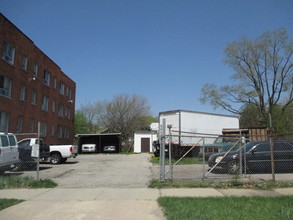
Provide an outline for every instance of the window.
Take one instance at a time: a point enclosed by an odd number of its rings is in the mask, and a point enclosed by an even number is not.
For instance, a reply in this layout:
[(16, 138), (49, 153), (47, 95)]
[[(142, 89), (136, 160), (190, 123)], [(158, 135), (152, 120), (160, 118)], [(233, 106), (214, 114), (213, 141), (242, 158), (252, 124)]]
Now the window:
[(7, 136), (5, 135), (0, 135), (0, 143), (2, 147), (8, 147), (9, 146), (9, 142)]
[(42, 137), (46, 137), (47, 135), (47, 123), (43, 121), (40, 123), (40, 136)]
[(57, 89), (57, 78), (55, 76), (54, 81), (54, 89)]
[(17, 133), (22, 133), (23, 131), (23, 119), (24, 121), (23, 116), (18, 116), (17, 121), (17, 128), (16, 129)]
[(6, 42), (4, 42), (3, 50), (2, 59), (6, 61), (11, 64), (15, 64), (14, 63), (15, 47), (10, 44)]
[(37, 78), (38, 76), (38, 71), (39, 67), (37, 63), (34, 63), (33, 72), (33, 76)]
[(11, 98), (11, 84), (12, 84), (10, 79), (8, 77), (1, 75), (0, 76), (0, 96), (5, 96), (3, 97)]
[(30, 133), (34, 133), (34, 119), (30, 119), (29, 124), (29, 131)]
[(54, 99), (52, 102), (52, 112), (54, 112), (55, 114), (56, 110), (56, 104)]
[(66, 107), (65, 112), (65, 118), (66, 116), (69, 120), (70, 119), (70, 115), (71, 117), (70, 112), (70, 108), (68, 107)]
[(16, 141), (15, 136), (13, 135), (8, 135), (8, 139), (10, 143), (10, 146), (15, 146), (17, 144)]
[(51, 130), (51, 136), (53, 137), (55, 133), (55, 127), (56, 126), (52, 125)]
[(58, 115), (58, 116), (63, 117), (64, 115), (64, 108), (63, 104), (59, 104)]
[(22, 64), (21, 68), (26, 71), (27, 71), (28, 63), (28, 57), (27, 56), (23, 56), (22, 60)]
[(68, 98), (71, 99), (72, 97), (72, 90), (73, 89), (69, 88), (69, 94)]
[(36, 90), (32, 89), (31, 92), (31, 104), (36, 105), (36, 100), (37, 98), (36, 95), (37, 97)]
[(57, 130), (58, 134), (57, 132), (57, 138), (61, 139), (63, 135), (63, 134), (62, 130), (63, 132), (62, 126), (58, 125), (58, 132)]
[(0, 112), (0, 132), (8, 132), (8, 126), (9, 118), (9, 114), (6, 112)]
[(46, 96), (44, 95), (42, 99), (42, 104), (41, 109), (44, 111), (48, 111), (48, 104), (49, 100), (48, 102), (48, 96)]
[(65, 94), (65, 84), (62, 82), (60, 82), (60, 94), (63, 95)]
[(258, 144), (255, 149), (256, 152), (263, 152), (270, 151), (270, 145), (267, 143), (260, 143), (262, 144)]
[(21, 85), (20, 91), (19, 100), (24, 101), (25, 101), (25, 95), (26, 89), (24, 85)]
[(49, 73), (46, 69), (44, 72), (43, 81), (43, 83), (48, 86), (50, 86), (50, 71)]

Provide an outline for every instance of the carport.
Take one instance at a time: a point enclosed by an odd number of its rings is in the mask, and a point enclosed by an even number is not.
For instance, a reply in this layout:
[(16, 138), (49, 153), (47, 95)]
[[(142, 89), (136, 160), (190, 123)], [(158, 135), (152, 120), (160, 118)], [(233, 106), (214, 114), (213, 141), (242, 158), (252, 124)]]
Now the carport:
[(79, 154), (82, 153), (82, 145), (85, 144), (96, 144), (96, 148), (95, 153), (102, 153), (104, 152), (103, 149), (104, 146), (112, 145), (116, 146), (116, 150), (115, 153), (119, 153), (121, 149), (121, 133), (104, 133), (102, 134), (77, 134), (76, 136), (78, 139), (78, 152)]

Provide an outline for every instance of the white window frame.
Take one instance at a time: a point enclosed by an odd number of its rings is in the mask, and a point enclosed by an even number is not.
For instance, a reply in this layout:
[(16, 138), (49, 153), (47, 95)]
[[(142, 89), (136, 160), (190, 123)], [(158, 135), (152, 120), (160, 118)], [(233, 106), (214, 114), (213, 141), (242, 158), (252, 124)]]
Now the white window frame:
[(59, 105), (58, 112), (58, 116), (63, 117), (64, 115), (64, 106), (61, 102)]
[(0, 112), (0, 132), (8, 132), (9, 118), (9, 113), (7, 112)]
[(3, 48), (2, 59), (4, 60), (8, 62), (8, 63), (13, 65), (14, 63), (15, 51), (15, 47), (11, 44), (5, 41), (4, 42)]
[(46, 137), (47, 135), (47, 122), (43, 121), (41, 121), (40, 126), (40, 136), (42, 137)]
[(22, 59), (22, 67), (21, 65), (22, 70), (23, 70), (27, 71), (28, 67), (28, 56), (26, 56), (24, 55)]
[(24, 101), (25, 101), (26, 91), (26, 87), (23, 85), (21, 85), (20, 90), (19, 100)]
[(49, 72), (46, 70), (44, 70), (43, 81), (44, 84), (48, 86), (50, 86), (50, 74), (51, 76), (50, 72)]
[(54, 81), (54, 89), (57, 89), (57, 78), (55, 76)]
[(1, 79), (0, 77), (0, 96), (5, 96), (3, 97), (11, 98), (11, 94), (12, 80), (9, 78), (3, 75), (0, 75)]
[(16, 130), (17, 128), (17, 133), (22, 133), (23, 131), (24, 117), (20, 115), (17, 117), (17, 123)]
[(65, 84), (62, 82), (60, 82), (60, 90), (59, 90), (61, 95), (64, 95), (65, 93)]
[(34, 63), (33, 72), (33, 76), (37, 78), (38, 76), (38, 71), (39, 67), (38, 63)]
[(37, 95), (37, 93), (35, 89), (32, 89), (31, 92), (31, 104), (36, 105)]
[(52, 102), (52, 112), (54, 112), (55, 114), (56, 110), (56, 103), (54, 99)]
[(69, 88), (69, 99), (73, 98), (72, 97), (72, 90), (73, 89)]
[(48, 106), (49, 106), (48, 102), (49, 104), (49, 100), (48, 96), (44, 95), (43, 94), (42, 103), (41, 109), (44, 111), (48, 111)]

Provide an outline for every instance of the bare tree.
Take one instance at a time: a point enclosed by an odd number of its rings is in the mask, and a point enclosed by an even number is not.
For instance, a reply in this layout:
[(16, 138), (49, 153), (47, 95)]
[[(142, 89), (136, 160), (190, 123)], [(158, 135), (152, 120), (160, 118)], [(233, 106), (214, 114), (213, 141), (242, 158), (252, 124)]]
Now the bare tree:
[(141, 127), (145, 126), (145, 117), (149, 115), (149, 108), (147, 99), (141, 96), (133, 95), (132, 96), (124, 94), (119, 95), (115, 96), (111, 102), (107, 103), (105, 112), (102, 119), (104, 127), (108, 128), (110, 132), (117, 132), (122, 133), (123, 140), (127, 140), (133, 133), (136, 129), (140, 129)]
[(101, 117), (104, 113), (106, 104), (106, 102), (97, 102), (95, 103), (88, 103), (81, 105), (81, 107), (79, 110), (80, 113), (85, 117), (87, 125), (89, 129), (90, 133), (95, 133), (99, 132), (101, 123)]
[(288, 39), (287, 32), (283, 28), (272, 32), (266, 32), (254, 40), (244, 38), (238, 41), (228, 44), (225, 51), (226, 55), (225, 62), (233, 68), (235, 72), (232, 78), (236, 84), (218, 87), (214, 84), (206, 84), (202, 87), (200, 99), (202, 103), (209, 103), (216, 108), (220, 107), (232, 113), (241, 114), (241, 107), (248, 105), (254, 105), (261, 115), (263, 122), (267, 121), (268, 114), (272, 114), (273, 110), (275, 106), (282, 106), (282, 113), (288, 108), (293, 101), (293, 41)]

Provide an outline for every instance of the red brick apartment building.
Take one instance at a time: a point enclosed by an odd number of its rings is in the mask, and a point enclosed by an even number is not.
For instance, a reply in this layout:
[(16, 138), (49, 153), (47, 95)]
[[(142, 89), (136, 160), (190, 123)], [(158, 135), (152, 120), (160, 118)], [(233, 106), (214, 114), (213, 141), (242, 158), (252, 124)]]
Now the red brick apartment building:
[(38, 121), (41, 125), (41, 130), (40, 134), (46, 143), (51, 144), (72, 144), (74, 134), (73, 130), (75, 106), (74, 107), (75, 99), (76, 86), (75, 82), (62, 72), (61, 68), (57, 65), (45, 54), (20, 30), (4, 16), (0, 12), (0, 50), (1, 54), (0, 63), (0, 132), (25, 133), (38, 133)]

